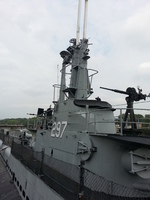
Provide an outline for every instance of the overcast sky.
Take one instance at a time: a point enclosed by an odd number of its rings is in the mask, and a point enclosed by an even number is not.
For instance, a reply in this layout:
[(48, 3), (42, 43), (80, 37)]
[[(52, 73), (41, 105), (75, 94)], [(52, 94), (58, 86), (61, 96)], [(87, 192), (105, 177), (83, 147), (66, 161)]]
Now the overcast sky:
[[(58, 68), (61, 69), (61, 64), (62, 60), (59, 55), (60, 51), (65, 50), (69, 45), (69, 40), (76, 36), (78, 0), (0, 0), (0, 119), (22, 117), (29, 117), (26, 113), (36, 113), (38, 107), (42, 107), (46, 109), (51, 103), (53, 99), (53, 89), (52, 85), (58, 81)], [(125, 103), (124, 95), (119, 94), (99, 89), (100, 86), (108, 87), (123, 90), (130, 86), (137, 88), (138, 85), (143, 89), (143, 93), (148, 94), (150, 91), (150, 0), (89, 0), (88, 13), (87, 38), (89, 38), (89, 42), (93, 44), (90, 48), (90, 58), (88, 68), (93, 68), (98, 70), (99, 74), (95, 76), (92, 86), (94, 90), (93, 98), (98, 96), (103, 100), (105, 100), (114, 105)], [(150, 97), (146, 103), (137, 104), (141, 107), (147, 106), (150, 109)], [(81, 28), (81, 39), (82, 37), (82, 26)], [(84, 0), (81, 1), (83, 6)]]

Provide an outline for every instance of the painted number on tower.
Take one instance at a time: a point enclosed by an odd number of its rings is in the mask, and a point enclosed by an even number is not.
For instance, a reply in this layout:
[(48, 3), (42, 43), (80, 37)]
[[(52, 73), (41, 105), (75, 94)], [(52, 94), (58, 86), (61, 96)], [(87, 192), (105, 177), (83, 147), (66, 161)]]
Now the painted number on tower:
[(58, 121), (57, 123), (55, 122), (53, 123), (53, 127), (51, 133), (51, 137), (62, 138), (67, 125), (67, 121), (61, 121), (63, 122)]

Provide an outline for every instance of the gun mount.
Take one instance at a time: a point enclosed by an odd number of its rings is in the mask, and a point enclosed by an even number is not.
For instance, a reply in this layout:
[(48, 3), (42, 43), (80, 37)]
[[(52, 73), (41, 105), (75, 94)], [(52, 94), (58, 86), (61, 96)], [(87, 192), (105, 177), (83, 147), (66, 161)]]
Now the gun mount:
[(123, 128), (124, 130), (127, 121), (128, 115), (129, 114), (130, 114), (131, 128), (133, 129), (137, 129), (135, 118), (135, 116), (133, 106), (134, 101), (139, 101), (143, 99), (145, 100), (147, 96), (148, 98), (149, 96), (150, 95), (142, 94), (142, 88), (141, 90), (138, 86), (138, 93), (135, 88), (131, 87), (129, 87), (125, 90), (127, 91), (125, 91), (114, 89), (107, 88), (103, 87), (99, 87), (102, 89), (108, 90), (118, 93), (128, 95), (125, 99), (127, 103), (127, 106), (124, 118)]

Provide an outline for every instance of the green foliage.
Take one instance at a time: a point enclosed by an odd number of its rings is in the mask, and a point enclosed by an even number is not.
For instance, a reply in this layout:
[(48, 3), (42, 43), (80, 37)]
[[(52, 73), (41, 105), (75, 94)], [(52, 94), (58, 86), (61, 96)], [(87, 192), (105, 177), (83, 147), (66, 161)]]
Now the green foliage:
[[(150, 120), (150, 115), (145, 115), (145, 118), (143, 115), (139, 114), (135, 114), (135, 118), (138, 119), (143, 120), (141, 119), (146, 120), (144, 119), (149, 118)], [(125, 114), (122, 114), (122, 119), (124, 119)], [(119, 114), (118, 119), (120, 119), (120, 115)], [(129, 113), (128, 117), (128, 119), (130, 115)]]
[(34, 124), (36, 120), (36, 117), (32, 117), (34, 118), (28, 118), (30, 119), (24, 118), (9, 118), (0, 120), (0, 124), (3, 125), (22, 125), (26, 127), (27, 127), (29, 121), (30, 124)]
[(146, 114), (145, 117), (145, 118), (149, 119), (148, 118), (150, 119), (150, 115), (148, 114)]
[(6, 118), (8, 119), (4, 119), (0, 120), (0, 124), (2, 124), (7, 125), (5, 124), (10, 125), (24, 125), (26, 128), (27, 124), (27, 118)]
[[(149, 127), (150, 125), (150, 115), (148, 114), (144, 116), (140, 114), (135, 114), (135, 118), (136, 122), (142, 123), (142, 126), (145, 127)], [(127, 121), (130, 122), (130, 115), (129, 113)], [(122, 121), (124, 118), (125, 114), (122, 114)], [(120, 120), (120, 114), (118, 117), (118, 120)]]
[(135, 114), (135, 118), (138, 119), (144, 119), (144, 116), (140, 114)]

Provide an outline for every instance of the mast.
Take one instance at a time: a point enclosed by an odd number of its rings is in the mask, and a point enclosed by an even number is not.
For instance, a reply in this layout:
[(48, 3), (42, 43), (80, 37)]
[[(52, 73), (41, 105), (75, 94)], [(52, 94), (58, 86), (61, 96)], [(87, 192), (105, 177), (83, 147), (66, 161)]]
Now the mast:
[[(78, 10), (77, 25), (76, 40), (76, 45), (80, 44), (79, 43), (80, 31), (80, 23), (81, 9), (81, 0), (79, 0), (78, 6)], [(83, 31), (83, 39), (87, 38), (86, 37), (86, 33), (87, 23), (87, 12), (88, 4), (88, 0), (85, 0), (84, 15)]]
[(86, 37), (86, 33), (87, 23), (87, 12), (88, 4), (88, 0), (85, 0), (85, 5), (84, 14), (84, 18), (83, 31), (83, 39), (87, 38)]
[(77, 26), (76, 39), (76, 45), (80, 44), (79, 43), (80, 31), (80, 22), (81, 8), (81, 0), (79, 0), (78, 5), (78, 11), (77, 22)]
[[(87, 61), (90, 57), (88, 55), (89, 50), (88, 49), (88, 39), (86, 39), (86, 32), (87, 18), (87, 14), (88, 0), (85, 0), (84, 13), (83, 32), (83, 37), (81, 41), (79, 41), (79, 34), (76, 35), (78, 36), (76, 39), (76, 47), (74, 48), (74, 52), (72, 58), (72, 73), (71, 77), (70, 86), (73, 88), (75, 88), (74, 98), (77, 99), (87, 99), (87, 98), (89, 94), (89, 80), (87, 66)], [(79, 33), (80, 25), (79, 27), (80, 19), (81, 1), (82, 0), (79, 0), (78, 14), (77, 27), (77, 33)]]
[(63, 91), (66, 87), (65, 75), (66, 73), (66, 65), (63, 63), (61, 71), (61, 78), (60, 89), (60, 93), (59, 100), (60, 102), (64, 100), (65, 98), (64, 92)]
[[(89, 56), (88, 55), (89, 51), (88, 46), (88, 39), (86, 39), (86, 34), (87, 14), (87, 8), (88, 0), (85, 0), (84, 14), (83, 33), (83, 37), (81, 40), (79, 39), (80, 29), (80, 25), (81, 5), (81, 0), (79, 0), (78, 10), (77, 27), (76, 35), (76, 39), (72, 39), (70, 40), (71, 46), (67, 47), (67, 51), (62, 51), (60, 54), (63, 59), (62, 74), (60, 92), (60, 101), (63, 101), (65, 96), (64, 97), (64, 93), (69, 99), (87, 99), (90, 93), (91, 89), (89, 81), (87, 66), (87, 60), (91, 57)], [(69, 65), (71, 65), (71, 76), (70, 83), (69, 87), (65, 89), (65, 68)], [(67, 95), (65, 94), (68, 93)]]

